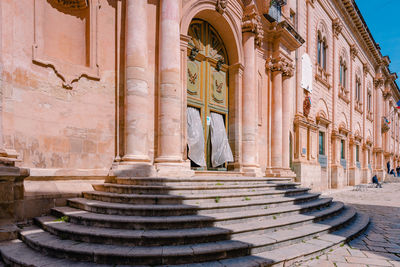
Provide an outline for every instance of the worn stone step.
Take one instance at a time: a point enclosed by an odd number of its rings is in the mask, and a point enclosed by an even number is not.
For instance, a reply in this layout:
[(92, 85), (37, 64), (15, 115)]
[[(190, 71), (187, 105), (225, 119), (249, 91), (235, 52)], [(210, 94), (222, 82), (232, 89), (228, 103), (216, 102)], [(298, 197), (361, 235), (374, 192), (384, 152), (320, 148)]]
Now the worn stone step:
[(80, 262), (57, 258), (46, 255), (39, 252), (30, 248), (26, 245), (20, 240), (14, 240), (0, 243), (0, 255), (8, 266), (38, 267), (42, 267), (46, 266), (51, 267), (109, 267), (116, 265), (102, 265), (94, 263), (86, 262)]
[(241, 192), (231, 191), (220, 193), (200, 194), (178, 195), (159, 195), (129, 194), (113, 193), (101, 191), (97, 191), (83, 192), (83, 196), (88, 199), (117, 203), (134, 204), (180, 204), (197, 205), (200, 203), (205, 203), (209, 202), (214, 203), (217, 198), (222, 202), (231, 201), (236, 201), (241, 200), (246, 197), (250, 197), (252, 199), (265, 199), (274, 197), (293, 196), (306, 193), (311, 189), (307, 188), (293, 188), (295, 189), (277, 190), (268, 190), (260, 192)]
[(160, 230), (167, 229), (180, 229), (187, 228), (210, 227), (212, 226), (221, 227), (226, 224), (241, 223), (247, 223), (261, 219), (267, 219), (277, 217), (283, 217), (307, 212), (320, 209), (329, 206), (332, 200), (331, 198), (323, 198), (299, 204), (265, 209), (249, 210), (242, 210), (234, 212), (222, 212), (205, 215), (162, 216), (126, 216), (114, 215), (95, 213), (69, 207), (57, 207), (52, 209), (52, 214), (57, 217), (67, 216), (69, 221), (72, 223), (84, 225), (109, 228), (134, 229), (138, 230), (151, 229), (156, 229)]
[[(285, 266), (290, 266), (296, 262), (308, 256), (308, 257), (320, 255), (325, 252), (353, 238), (365, 229), (369, 223), (369, 216), (362, 213), (358, 213), (355, 220), (350, 224), (336, 231), (326, 234), (321, 235), (316, 239), (311, 239), (307, 240), (303, 243), (299, 243), (256, 254), (254, 254), (255, 258), (264, 259), (271, 265), (285, 264)], [(222, 264), (227, 263), (224, 261), (220, 261)]]
[(172, 216), (189, 215), (193, 215), (198, 213), (198, 208), (197, 206), (181, 204), (171, 205), (136, 205), (120, 203), (114, 203), (92, 200), (81, 198), (74, 198), (68, 200), (68, 205), (75, 208), (92, 212), (99, 213), (115, 215), (138, 216)]
[(136, 246), (149, 246), (180, 245), (213, 242), (227, 240), (230, 238), (231, 231), (227, 229), (214, 227), (181, 229), (159, 230), (139, 230), (117, 229), (94, 227), (89, 227), (70, 223), (65, 221), (57, 220), (57, 218), (52, 216), (44, 216), (46, 217), (35, 218), (35, 223), (40, 227), (50, 233), (58, 236), (63, 239), (68, 239), (83, 242), (97, 243), (113, 245)]
[[(369, 216), (359, 213), (356, 220), (342, 230), (331, 232), (333, 233), (322, 235), (316, 239), (309, 239), (304, 242), (298, 243), (284, 247), (280, 247), (273, 250), (242, 257), (233, 258), (210, 262), (208, 262), (203, 265), (196, 264), (180, 265), (171, 265), (168, 267), (204, 267), (208, 266), (219, 267), (230, 266), (239, 267), (284, 266), (299, 266), (301, 260), (307, 257), (316, 256), (320, 255), (329, 250), (338, 246), (347, 240), (347, 241), (365, 229), (369, 222)], [(346, 230), (346, 234), (342, 232)]]
[(158, 246), (154, 247), (136, 246), (122, 246), (87, 243), (68, 240), (64, 240), (37, 227), (29, 227), (28, 229), (21, 231), (20, 235), (22, 239), (29, 247), (55, 257), (76, 260), (92, 262), (103, 264), (157, 265), (164, 264), (179, 264), (199, 262), (213, 261), (224, 258), (238, 257), (248, 255), (249, 245), (240, 241), (230, 240), (207, 243), (201, 243), (189, 245), (173, 246)]
[(337, 229), (337, 228), (344, 227), (346, 223), (350, 223), (357, 213), (354, 208), (347, 207), (340, 216), (333, 217), (313, 224), (309, 224), (291, 229), (285, 230), (281, 230), (276, 232), (256, 235), (248, 235), (234, 238), (242, 242), (251, 244), (251, 253), (253, 254), (271, 250), (281, 247), (304, 241), (310, 239), (316, 239), (319, 235), (326, 234)]
[(197, 228), (202, 227), (210, 227), (214, 226), (214, 218), (209, 216), (199, 215), (166, 216), (159, 217), (153, 216), (146, 217), (142, 216), (127, 216), (113, 215), (94, 213), (69, 207), (56, 207), (51, 210), (52, 215), (59, 218), (66, 216), (71, 223), (89, 226), (120, 229), (133, 229), (138, 230), (155, 229), (159, 230), (172, 229)]
[(296, 215), (274, 220), (268, 219), (257, 221), (252, 223), (227, 225), (222, 228), (215, 227), (183, 229), (159, 230), (129, 230), (82, 226), (59, 220), (55, 217), (49, 216), (34, 219), (38, 225), (45, 230), (64, 239), (70, 239), (78, 241), (119, 245), (138, 245), (145, 246), (156, 245), (175, 245), (188, 244), (197, 242), (199, 243), (219, 241), (246, 234), (261, 234), (294, 227), (321, 220), (328, 216), (332, 216), (338, 213), (343, 207), (343, 203), (339, 202), (335, 202), (329, 207), (321, 211), (316, 211), (305, 214)]
[(279, 218), (265, 219), (261, 218), (256, 221), (250, 222), (244, 224), (238, 223), (223, 225), (223, 228), (231, 231), (231, 236), (233, 240), (237, 237), (243, 236), (251, 234), (252, 235), (264, 234), (292, 228), (314, 223), (335, 216), (340, 216), (340, 214), (343, 210), (344, 204), (341, 202), (333, 202), (330, 206), (321, 210), (312, 211), (305, 214), (300, 214)]
[(118, 184), (133, 185), (160, 185), (164, 186), (179, 185), (193, 185), (200, 186), (208, 185), (206, 186), (215, 185), (228, 185), (251, 184), (280, 183), (294, 182), (292, 178), (282, 178), (250, 177), (201, 177), (179, 178), (161, 178), (133, 177), (117, 177), (114, 182)]
[(241, 201), (229, 202), (220, 202), (220, 200), (208, 203), (201, 203), (197, 206), (184, 204), (166, 205), (138, 205), (119, 203), (113, 203), (87, 199), (81, 198), (76, 198), (68, 200), (68, 205), (72, 207), (97, 213), (134, 216), (172, 216), (198, 214), (206, 214), (218, 212), (229, 212), (240, 211), (244, 209), (248, 210), (269, 208), (303, 203), (309, 201), (317, 199), (320, 194), (309, 193), (290, 197), (285, 197), (265, 199), (258, 199), (254, 200), (249, 197), (244, 197)]
[(296, 183), (273, 183), (257, 185), (246, 184), (242, 185), (224, 185), (218, 186), (219, 185), (210, 186), (165, 186), (154, 186), (132, 185), (125, 185), (109, 183), (105, 183), (103, 184), (93, 184), (93, 188), (98, 191), (102, 191), (115, 193), (130, 194), (164, 194), (177, 195), (200, 194), (221, 193), (229, 191), (244, 192), (258, 192), (266, 190), (277, 189), (290, 189), (294, 188), (300, 184)]
[(249, 223), (263, 219), (268, 219), (283, 218), (289, 216), (310, 212), (310, 211), (321, 210), (324, 208), (329, 206), (332, 202), (332, 198), (322, 198), (311, 201), (294, 205), (280, 206), (272, 208), (265, 209), (249, 210), (244, 210), (232, 212), (220, 213), (211, 213), (206, 215), (214, 219), (214, 225), (219, 227), (223, 227), (228, 224), (243, 223)]

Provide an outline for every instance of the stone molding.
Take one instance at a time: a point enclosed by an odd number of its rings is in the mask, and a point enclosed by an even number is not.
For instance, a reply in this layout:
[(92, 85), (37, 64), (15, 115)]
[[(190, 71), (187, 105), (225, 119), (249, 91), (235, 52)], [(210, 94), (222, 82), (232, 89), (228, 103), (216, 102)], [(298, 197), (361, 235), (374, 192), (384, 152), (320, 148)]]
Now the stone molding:
[(33, 12), (34, 22), (34, 42), (32, 46), (32, 61), (36, 64), (40, 66), (52, 68), (57, 76), (62, 80), (62, 86), (67, 89), (73, 89), (73, 84), (80, 80), (80, 78), (85, 77), (97, 80), (100, 80), (100, 74), (98, 62), (97, 43), (98, 43), (97, 36), (97, 27), (98, 23), (97, 21), (99, 6), (97, 0), (86, 0), (89, 2), (90, 14), (90, 26), (89, 24), (90, 32), (89, 36), (90, 42), (90, 47), (89, 52), (90, 62), (89, 66), (78, 65), (59, 59), (50, 57), (46, 54), (44, 40), (43, 41), (44, 29), (44, 7), (45, 1), (39, 0), (34, 0), (34, 8)]
[(369, 66), (365, 63), (363, 63), (363, 72), (365, 77), (370, 71), (370, 70)]
[(244, 13), (242, 21), (242, 32), (250, 32), (255, 34), (255, 42), (256, 46), (261, 46), (264, 38), (264, 33), (261, 20), (261, 17), (257, 12), (254, 5), (249, 7), (247, 11)]
[(216, 11), (220, 13), (221, 15), (225, 12), (228, 2), (227, 0), (217, 0), (216, 7)]

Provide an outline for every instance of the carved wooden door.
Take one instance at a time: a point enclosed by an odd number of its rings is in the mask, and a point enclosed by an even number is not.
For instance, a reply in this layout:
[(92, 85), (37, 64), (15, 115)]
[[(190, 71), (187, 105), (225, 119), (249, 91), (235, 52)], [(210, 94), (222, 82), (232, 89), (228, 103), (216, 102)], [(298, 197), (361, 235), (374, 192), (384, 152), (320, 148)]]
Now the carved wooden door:
[[(188, 106), (197, 108), (200, 112), (204, 130), (205, 146), (207, 168), (211, 170), (210, 157), (211, 148), (210, 137), (210, 126), (211, 112), (219, 113), (224, 116), (226, 130), (228, 125), (228, 60), (225, 48), (221, 39), (215, 29), (209, 24), (202, 20), (193, 20), (190, 26), (188, 35), (192, 38), (189, 44), (187, 64), (187, 100)], [(223, 169), (227, 166), (221, 166), (217, 169)]]

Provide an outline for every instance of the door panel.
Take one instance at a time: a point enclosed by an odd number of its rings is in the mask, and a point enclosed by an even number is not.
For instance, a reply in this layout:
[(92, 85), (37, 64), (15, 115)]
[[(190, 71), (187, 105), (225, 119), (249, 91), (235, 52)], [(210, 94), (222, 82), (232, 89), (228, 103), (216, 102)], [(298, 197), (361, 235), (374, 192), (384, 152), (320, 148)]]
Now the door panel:
[(187, 101), (188, 105), (199, 109), (204, 128), (205, 148), (205, 152), (207, 165), (207, 169), (211, 169), (211, 158), (210, 130), (209, 123), (207, 123), (207, 117), (211, 118), (210, 112), (215, 112), (221, 114), (225, 119), (225, 126), (228, 130), (227, 120), (228, 116), (228, 60), (225, 48), (221, 39), (215, 30), (211, 25), (204, 21), (196, 19), (192, 22), (188, 33), (191, 38), (189, 44), (187, 64)]

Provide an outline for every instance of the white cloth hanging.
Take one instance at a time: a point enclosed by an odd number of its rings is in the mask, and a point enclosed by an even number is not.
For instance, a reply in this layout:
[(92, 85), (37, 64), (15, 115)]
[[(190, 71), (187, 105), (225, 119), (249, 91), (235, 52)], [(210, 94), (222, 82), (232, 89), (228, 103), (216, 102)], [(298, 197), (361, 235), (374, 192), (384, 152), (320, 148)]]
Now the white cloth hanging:
[(195, 108), (191, 107), (187, 107), (187, 139), (189, 148), (188, 157), (195, 163), (200, 166), (206, 166), (204, 150), (205, 146), (204, 145), (204, 131), (201, 119), (199, 110)]
[(211, 112), (211, 140), (212, 150), (211, 161), (213, 167), (217, 167), (221, 165), (226, 162), (233, 162), (233, 155), (229, 144), (227, 135), (224, 122), (224, 119), (222, 115), (217, 113)]

